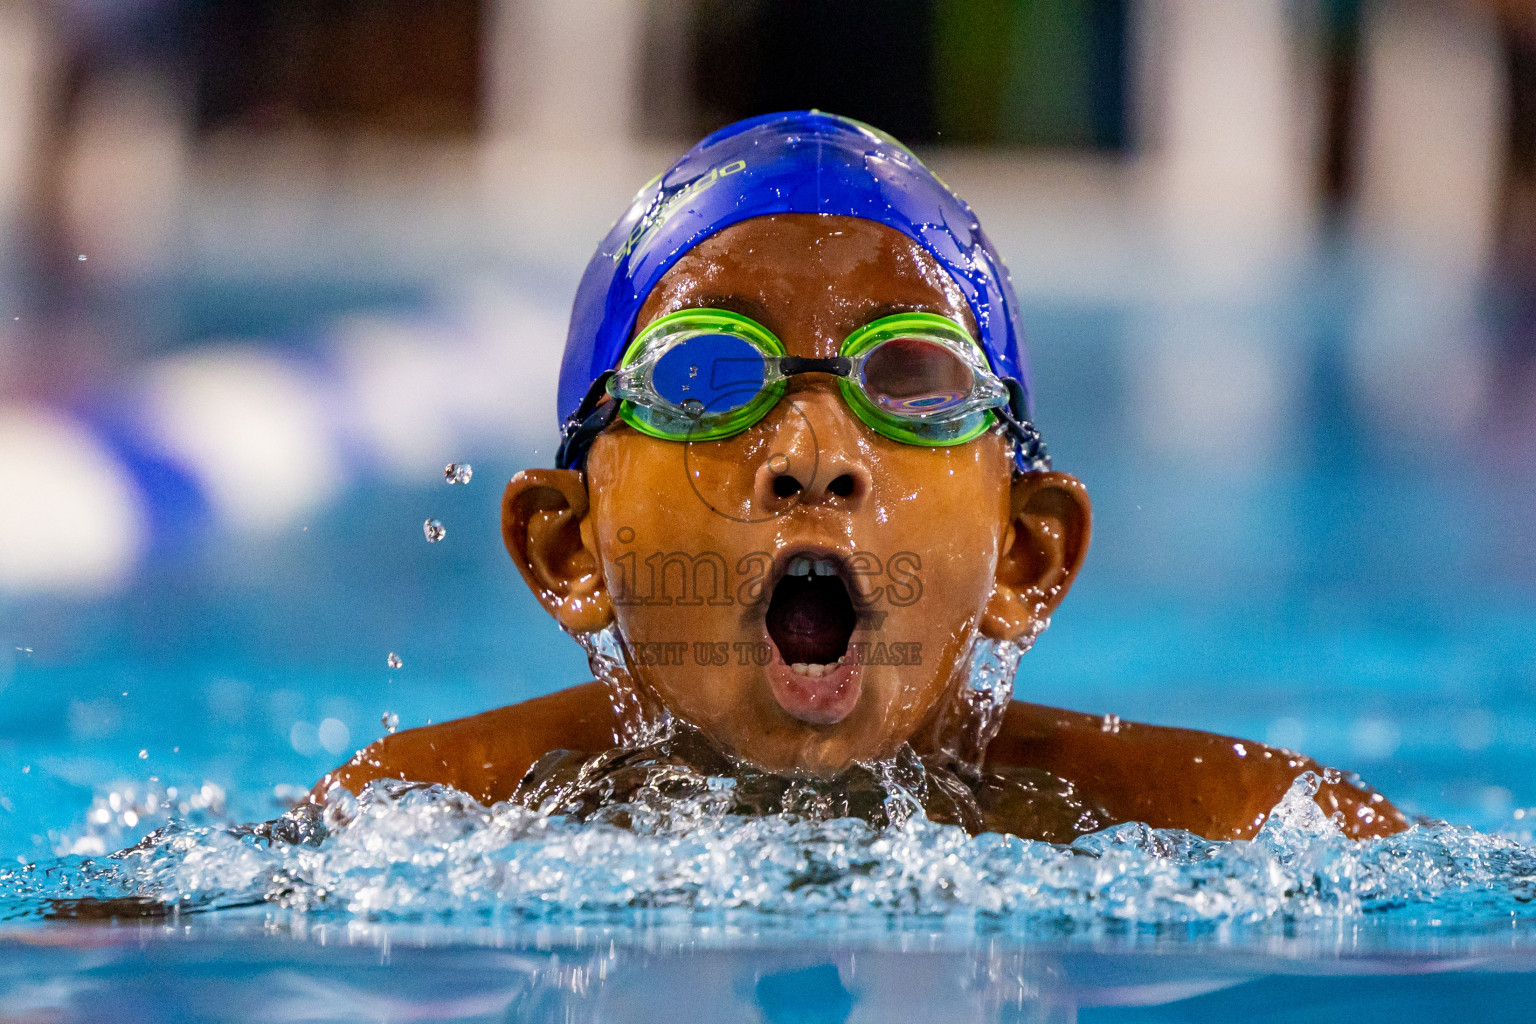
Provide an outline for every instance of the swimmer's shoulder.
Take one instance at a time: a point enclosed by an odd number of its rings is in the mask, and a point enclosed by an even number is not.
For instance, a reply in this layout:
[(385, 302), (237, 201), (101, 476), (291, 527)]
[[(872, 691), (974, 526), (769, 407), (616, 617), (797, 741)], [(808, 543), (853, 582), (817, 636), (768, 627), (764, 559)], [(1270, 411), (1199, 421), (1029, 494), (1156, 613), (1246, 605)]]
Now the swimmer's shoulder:
[[(1140, 820), (1156, 827), (1184, 829), (1212, 839), (1251, 838), (1296, 777), (1307, 770), (1323, 773), (1322, 766), (1302, 755), (1256, 742), (1194, 730), (1142, 724), (1016, 701), (1007, 708), (999, 735), (988, 748), (987, 763), (1040, 768), (1072, 781), (1081, 793), (1097, 801), (1118, 820)], [(1343, 811), (1345, 833), (1358, 839), (1393, 834), (1407, 827), (1407, 818), (1375, 790), (1343, 780), (1323, 785), (1316, 799), (1326, 812)]]
[(336, 783), (356, 794), (374, 779), (387, 778), (451, 785), (488, 804), (509, 798), (533, 763), (551, 750), (597, 751), (614, 745), (615, 714), (604, 685), (593, 681), (514, 705), (389, 735), (358, 751), (351, 759), (321, 779), (310, 792), (315, 800)]

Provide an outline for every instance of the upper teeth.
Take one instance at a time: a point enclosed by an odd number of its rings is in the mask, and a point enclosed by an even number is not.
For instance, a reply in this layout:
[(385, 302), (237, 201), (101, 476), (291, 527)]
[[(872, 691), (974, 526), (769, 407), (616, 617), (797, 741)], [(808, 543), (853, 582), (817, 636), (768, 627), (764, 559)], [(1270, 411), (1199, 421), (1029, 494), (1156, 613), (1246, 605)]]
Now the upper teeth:
[(788, 565), (787, 574), (791, 576), (819, 576), (828, 577), (837, 575), (837, 569), (834, 563), (828, 560), (822, 559), (813, 560), (805, 557), (795, 557)]

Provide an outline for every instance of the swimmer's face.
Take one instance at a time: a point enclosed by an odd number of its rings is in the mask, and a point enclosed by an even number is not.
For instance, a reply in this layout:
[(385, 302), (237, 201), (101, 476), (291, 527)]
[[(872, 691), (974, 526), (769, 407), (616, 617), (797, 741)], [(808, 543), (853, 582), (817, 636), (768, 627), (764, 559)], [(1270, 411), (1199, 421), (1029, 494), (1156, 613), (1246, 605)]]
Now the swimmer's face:
[[(828, 374), (793, 376), (786, 396), (754, 427), (724, 440), (687, 444), (648, 437), (619, 422), (592, 445), (585, 475), (529, 470), (510, 484), (503, 516), (509, 548), (541, 602), (570, 630), (593, 630), (617, 620), (639, 683), (654, 697), (735, 754), (777, 771), (833, 772), (854, 761), (887, 756), (922, 733), (956, 685), (975, 633), (1011, 640), (1034, 635), (1066, 592), (1086, 550), (1089, 518), (1087, 495), (1075, 478), (1053, 473), (1013, 478), (1008, 442), (994, 431), (963, 445), (935, 449), (898, 442), (872, 431), (851, 412)], [(792, 356), (831, 357), (851, 331), (902, 310), (940, 313), (975, 329), (971, 312), (955, 284), (920, 245), (882, 224), (846, 217), (782, 215), (749, 220), (722, 231), (687, 254), (660, 281), (638, 315), (635, 331), (680, 308), (718, 307), (748, 315), (774, 332)]]

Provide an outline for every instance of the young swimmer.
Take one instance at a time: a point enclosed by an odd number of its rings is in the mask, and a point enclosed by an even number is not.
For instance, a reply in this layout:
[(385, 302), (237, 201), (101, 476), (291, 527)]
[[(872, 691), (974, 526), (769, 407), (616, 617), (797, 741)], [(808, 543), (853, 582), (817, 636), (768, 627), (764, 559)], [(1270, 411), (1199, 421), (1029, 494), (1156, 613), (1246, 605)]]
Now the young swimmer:
[[(857, 122), (812, 111), (754, 117), (708, 137), (642, 191), (599, 248), (579, 286), (558, 396), (565, 437), (555, 469), (523, 470), (506, 487), (501, 517), (506, 547), (532, 592), (563, 629), (582, 637), (614, 628), (640, 703), (680, 725), (672, 739), (643, 753), (611, 754), (627, 722), (599, 681), (474, 716), (387, 736), (317, 783), (315, 799), (337, 783), (354, 792), (379, 777), (450, 784), (484, 801), (535, 802), (600, 768), (679, 762), (768, 781), (850, 779), (882, 759), (920, 754), (930, 782), (923, 802), (936, 819), (1056, 841), (1127, 819), (1222, 839), (1251, 837), (1297, 775), (1321, 767), (1297, 753), (1192, 730), (1144, 725), (1013, 701), (989, 717), (968, 687), (977, 650), (992, 643), (1028, 645), (1046, 626), (1080, 570), (1089, 543), (1091, 510), (1083, 483), (1051, 468), (1033, 425), (1016, 303), (1006, 272), (968, 207), (898, 142)], [(1316, 799), (1353, 837), (1383, 836), (1406, 828), (1405, 817), (1378, 793), (1328, 772)]]

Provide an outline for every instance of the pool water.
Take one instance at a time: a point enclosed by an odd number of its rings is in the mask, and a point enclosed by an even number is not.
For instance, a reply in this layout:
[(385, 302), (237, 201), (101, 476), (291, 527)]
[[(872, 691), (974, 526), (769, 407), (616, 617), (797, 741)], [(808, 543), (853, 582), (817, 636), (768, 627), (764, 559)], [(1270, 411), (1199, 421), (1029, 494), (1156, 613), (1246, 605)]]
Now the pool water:
[[(506, 560), (496, 527), (499, 483), (520, 466), (549, 464), (547, 436), (442, 455), (474, 462), (472, 483), (403, 485), (364, 477), (332, 504), (277, 535), (240, 537), (211, 525), (162, 536), (128, 588), (99, 598), (0, 598), (0, 1005), (0, 1016), (24, 1020), (762, 1020), (1096, 1020), (1528, 1018), (1536, 988), (1532, 815), (1536, 807), (1536, 425), (1526, 402), (1536, 358), (1480, 321), (1414, 356), (1420, 365), (1476, 369), (1461, 405), (1380, 353), (1374, 340), (1396, 322), (1376, 297), (1304, 279), (1239, 307), (1182, 312), (1141, 299), (1027, 300), (1044, 427), (1058, 466), (1082, 476), (1095, 499), (1095, 541), (1082, 579), (1018, 674), (1017, 697), (1130, 719), (1202, 728), (1289, 745), (1365, 778), (1410, 812), (1449, 823), (1357, 848), (1292, 803), (1254, 844), (1207, 844), (1126, 827), (1062, 848), (960, 834), (916, 819), (884, 836), (847, 822), (725, 821), (696, 806), (645, 833), (571, 826), (433, 791), (377, 795), (297, 847), (225, 833), (221, 825), (270, 819), (395, 715), (405, 728), (527, 698), (588, 678), (584, 654), (547, 620)], [(101, 920), (91, 900), (147, 897), (158, 916)], [(173, 822), (173, 833), (123, 859), (106, 856)], [(441, 544), (422, 541), (426, 517), (448, 526)]]
[(281, 840), (268, 832), (171, 826), (113, 858), (68, 857), (0, 872), (4, 912), (14, 922), (45, 915), (68, 926), (12, 927), (0, 983), (9, 1007), (85, 1020), (155, 1020), (173, 1003), (179, 1019), (348, 1020), (670, 1020), (685, 1009), (725, 1020), (1074, 1020), (1131, 1011), (1191, 1020), (1244, 1011), (1286, 1019), (1334, 1019), (1342, 1007), (1360, 1006), (1368, 1020), (1478, 995), (1513, 1014), (1534, 991), (1529, 905), (1536, 892), (1536, 848), (1462, 827), (1421, 825), (1394, 838), (1357, 844), (1343, 837), (1312, 800), (1317, 777), (1301, 778), (1252, 842), (1211, 843), (1130, 823), (1061, 846), (964, 832), (913, 817), (880, 831), (853, 820), (730, 816), (717, 791), (633, 801), (630, 827), (567, 821), (504, 804), (487, 810), (453, 791), (395, 785), (334, 803), (324, 814), (290, 814)]

